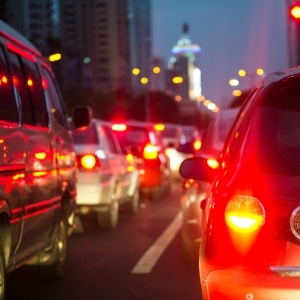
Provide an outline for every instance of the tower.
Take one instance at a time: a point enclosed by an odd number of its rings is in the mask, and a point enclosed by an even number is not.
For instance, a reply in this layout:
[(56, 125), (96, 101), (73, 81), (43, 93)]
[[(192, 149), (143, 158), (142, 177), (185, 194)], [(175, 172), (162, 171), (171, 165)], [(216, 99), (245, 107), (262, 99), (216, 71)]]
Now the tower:
[[(197, 64), (197, 56), (200, 52), (201, 49), (199, 45), (192, 43), (189, 34), (189, 25), (185, 22), (182, 27), (182, 35), (178, 41), (177, 44), (172, 47), (172, 52), (173, 56), (169, 60), (168, 64), (167, 79), (167, 86), (171, 93), (179, 97), (179, 100), (197, 100), (202, 93), (201, 82), (201, 71)], [(174, 78), (181, 78), (182, 80), (174, 81)]]

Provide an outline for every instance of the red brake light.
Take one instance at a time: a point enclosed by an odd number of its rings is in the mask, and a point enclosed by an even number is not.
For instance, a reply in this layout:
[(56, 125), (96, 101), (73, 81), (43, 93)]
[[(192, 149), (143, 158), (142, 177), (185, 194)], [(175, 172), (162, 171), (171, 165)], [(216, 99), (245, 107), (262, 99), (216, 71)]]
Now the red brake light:
[(225, 219), (227, 226), (236, 232), (249, 234), (254, 232), (258, 230), (262, 227), (265, 222), (265, 212), (263, 207), (261, 203), (258, 199), (251, 196), (240, 195), (233, 197), (228, 203), (225, 210)]
[(112, 124), (111, 128), (113, 129), (111, 130), (118, 131), (125, 131), (127, 128), (126, 124), (120, 123), (115, 123), (117, 124)]
[(89, 170), (93, 169), (97, 167), (100, 167), (100, 162), (98, 158), (95, 155), (91, 154), (85, 154), (87, 155), (77, 156), (77, 161), (78, 167), (80, 167)]
[(143, 157), (146, 159), (156, 159), (158, 156), (158, 150), (157, 146), (151, 144), (147, 144), (144, 149), (143, 153)]

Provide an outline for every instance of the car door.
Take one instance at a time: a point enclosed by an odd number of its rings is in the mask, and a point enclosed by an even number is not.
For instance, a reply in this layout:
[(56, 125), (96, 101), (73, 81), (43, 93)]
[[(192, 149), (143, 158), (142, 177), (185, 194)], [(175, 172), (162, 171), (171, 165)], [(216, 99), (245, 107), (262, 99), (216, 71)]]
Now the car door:
[(107, 139), (111, 153), (111, 157), (112, 157), (111, 163), (113, 164), (113, 168), (115, 171), (118, 177), (120, 196), (121, 200), (127, 197), (127, 195), (130, 183), (130, 174), (127, 167), (128, 165), (125, 155), (122, 153), (121, 148), (116, 138), (109, 127), (109, 126), (104, 125), (103, 128), (107, 137)]
[(52, 144), (51, 133), (48, 126), (49, 125), (48, 114), (40, 77), (35, 59), (29, 55), (24, 56), (22, 51), (9, 51), (9, 56), (14, 79), (15, 87), (19, 97), (22, 111), (21, 117), (22, 131), (22, 138), (25, 143), (24, 151), (25, 165), (25, 187), (22, 199), (23, 222), (22, 237), (16, 258), (16, 262), (29, 256), (49, 243), (49, 239), (54, 228), (55, 222), (54, 223), (55, 214), (60, 204), (60, 200), (57, 181), (57, 171), (55, 167), (55, 159)]

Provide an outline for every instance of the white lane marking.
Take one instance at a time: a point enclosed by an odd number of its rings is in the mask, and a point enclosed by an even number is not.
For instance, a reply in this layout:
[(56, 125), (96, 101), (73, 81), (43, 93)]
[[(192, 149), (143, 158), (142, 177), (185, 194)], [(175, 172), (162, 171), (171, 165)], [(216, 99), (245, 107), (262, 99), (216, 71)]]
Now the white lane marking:
[(155, 242), (140, 259), (130, 273), (139, 273), (141, 274), (150, 273), (158, 260), (164, 251), (177, 233), (181, 226), (182, 222), (182, 215), (180, 211), (170, 224)]

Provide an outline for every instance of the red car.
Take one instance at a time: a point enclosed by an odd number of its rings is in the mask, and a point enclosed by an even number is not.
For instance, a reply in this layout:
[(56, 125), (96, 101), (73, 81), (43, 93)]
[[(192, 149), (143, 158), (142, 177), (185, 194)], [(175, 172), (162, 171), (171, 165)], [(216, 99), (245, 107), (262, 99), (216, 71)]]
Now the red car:
[(300, 68), (295, 68), (274, 73), (267, 76), (253, 89), (237, 116), (218, 160), (219, 166), (214, 170), (209, 167), (205, 158), (199, 157), (190, 158), (182, 163), (180, 171), (182, 176), (199, 180), (210, 180), (211, 183), (201, 204), (203, 209), (202, 232), (199, 261), (200, 279), (203, 299), (263, 299), (299, 299), (300, 291), (299, 279), (300, 273)]

